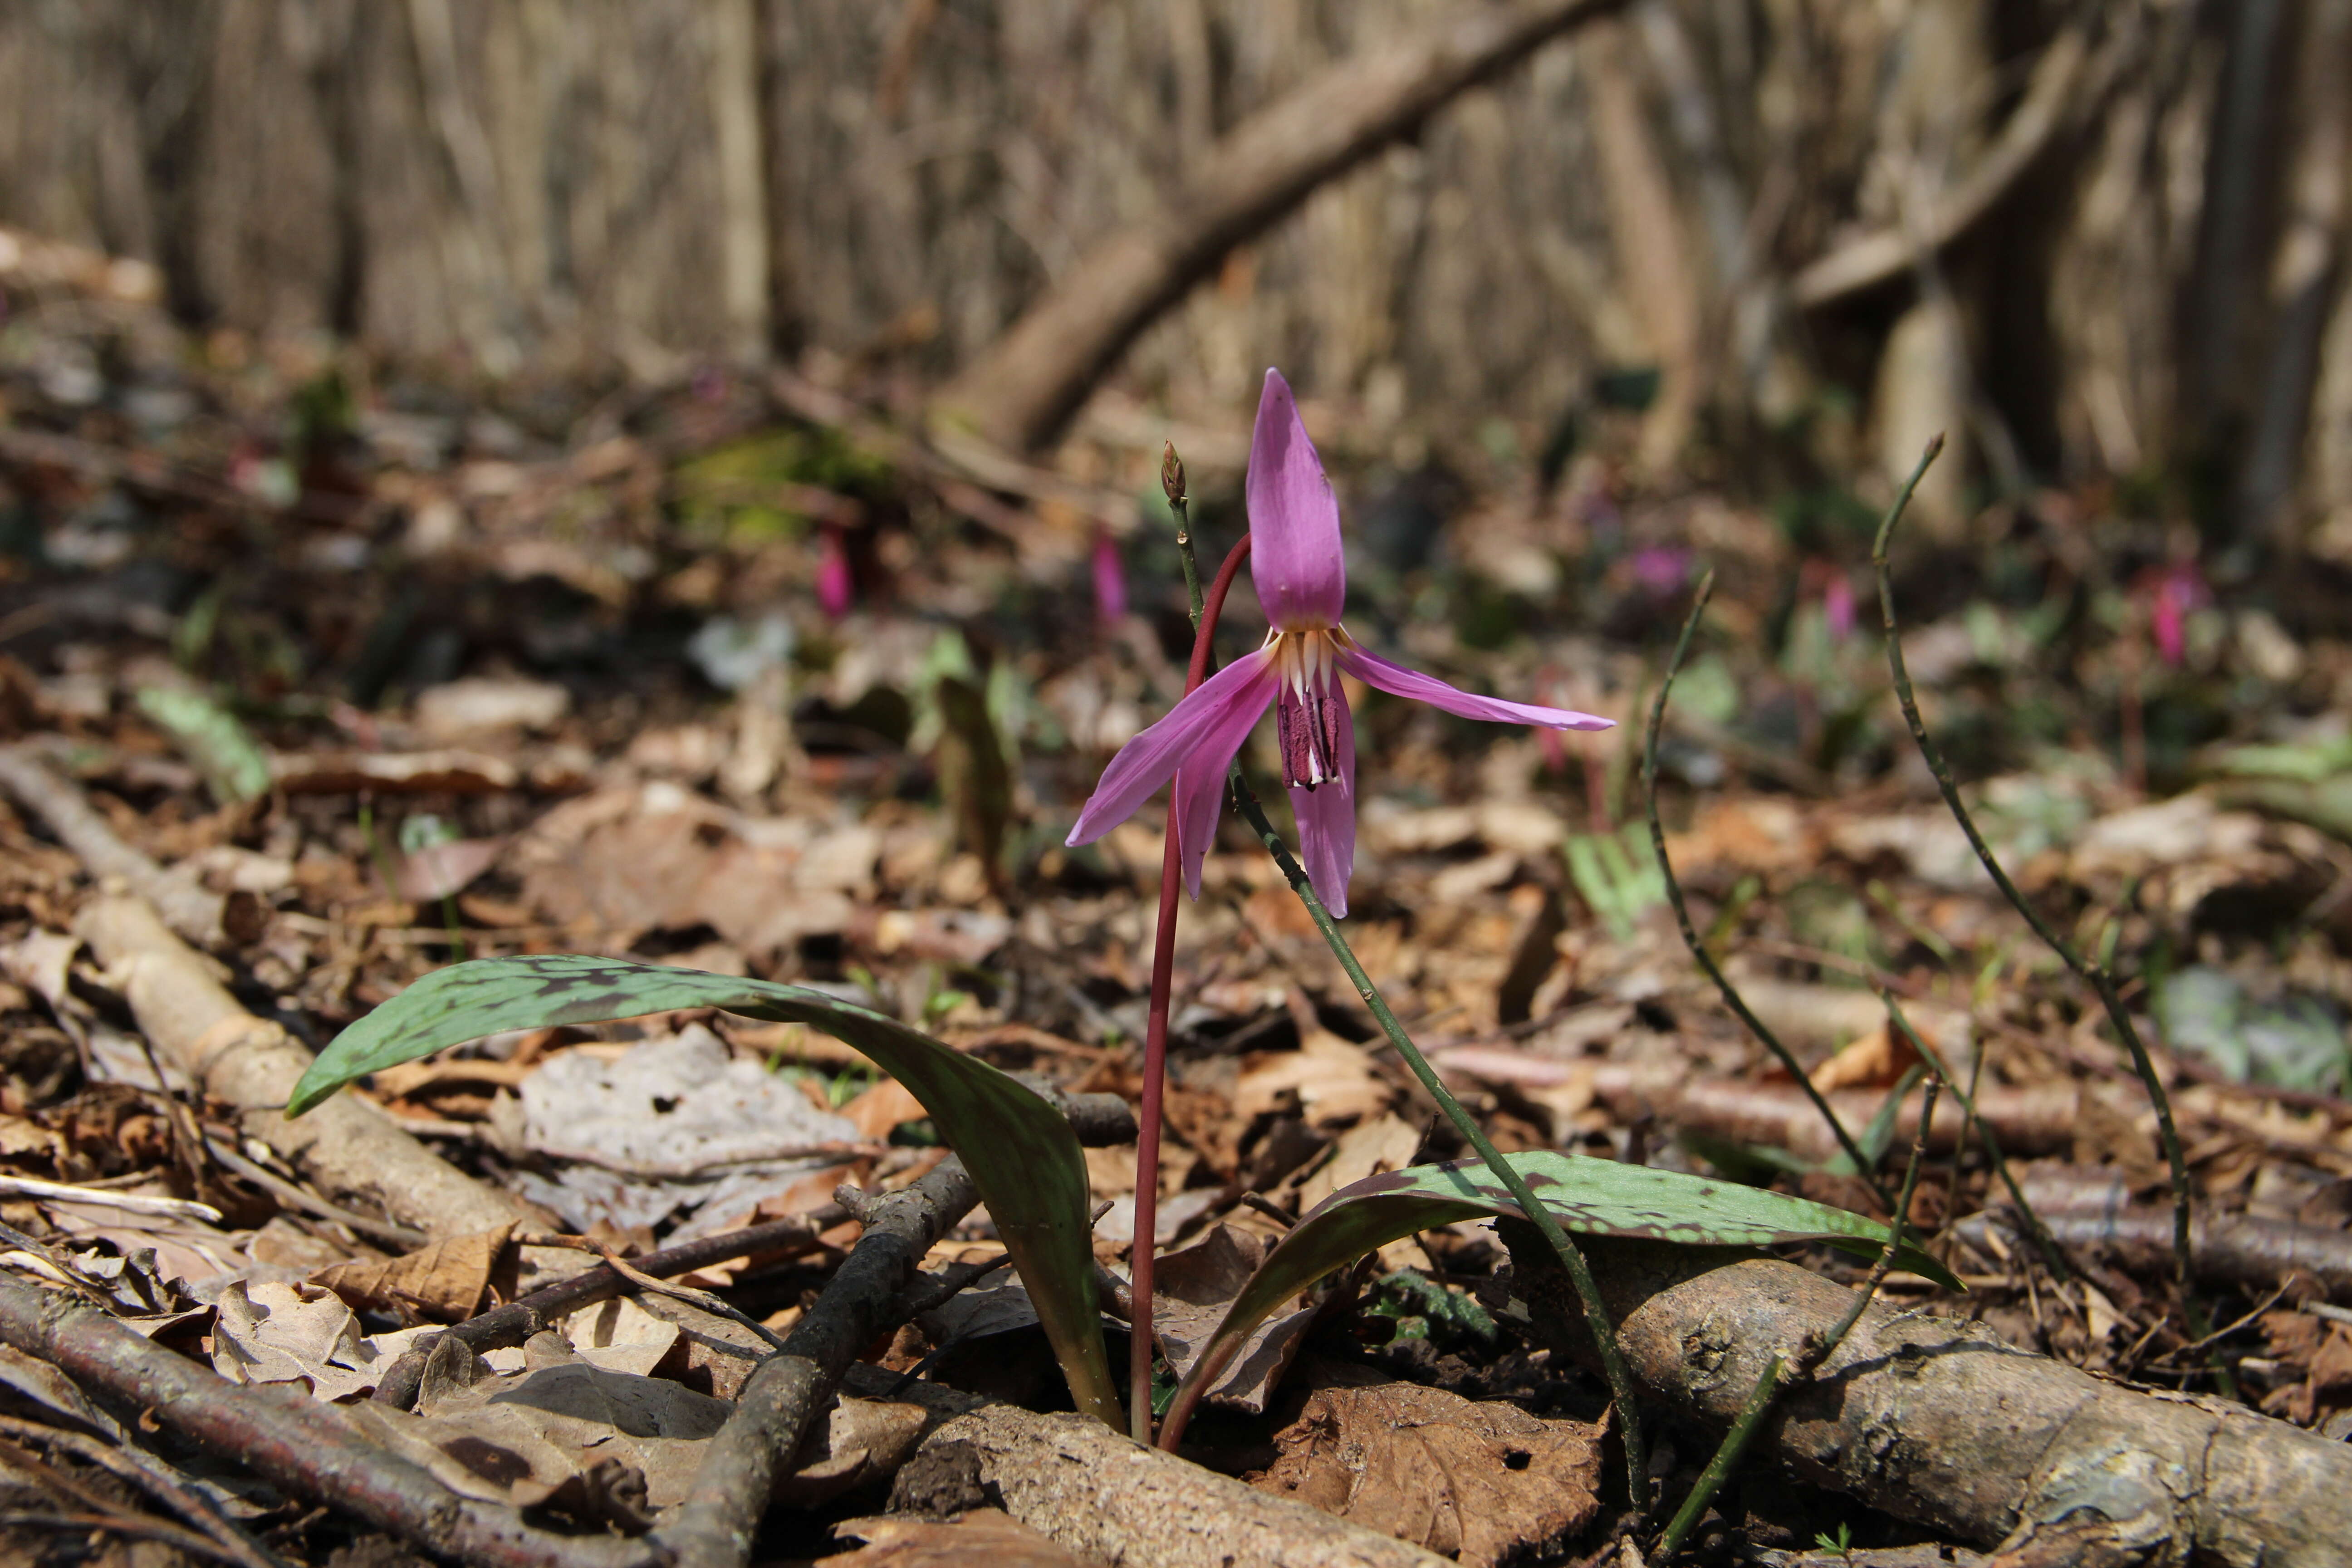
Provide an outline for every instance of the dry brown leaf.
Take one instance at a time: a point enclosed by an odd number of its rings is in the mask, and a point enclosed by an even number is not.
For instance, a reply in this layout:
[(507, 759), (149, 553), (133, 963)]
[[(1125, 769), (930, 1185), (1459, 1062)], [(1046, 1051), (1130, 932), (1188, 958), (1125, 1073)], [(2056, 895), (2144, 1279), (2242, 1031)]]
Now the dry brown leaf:
[(862, 1136), (870, 1141), (886, 1140), (893, 1129), (904, 1122), (924, 1119), (930, 1114), (913, 1093), (895, 1079), (885, 1078), (866, 1088), (841, 1106), (838, 1114), (854, 1123)]
[(1341, 1188), (1376, 1173), (1401, 1169), (1412, 1163), (1423, 1140), (1420, 1130), (1391, 1112), (1369, 1119), (1339, 1135), (1332, 1156), (1312, 1170), (1298, 1187), (1293, 1206), (1302, 1215)]
[(232, 1383), (306, 1383), (316, 1398), (336, 1402), (370, 1393), (411, 1340), (430, 1330), (414, 1329), (372, 1338), (362, 1335), (351, 1309), (331, 1291), (312, 1284), (248, 1283), (237, 1280), (220, 1295), (209, 1350), (214, 1369)]
[(1507, 1403), (1471, 1401), (1442, 1390), (1407, 1384), (1327, 1388), (1309, 1396), (1300, 1418), (1275, 1436), (1281, 1458), (1250, 1483), (1480, 1568), (1556, 1546), (1584, 1528), (1596, 1515), (1601, 1456), (1599, 1427), (1571, 1421), (1540, 1419)]
[(1294, 1096), (1299, 1110), (1309, 1122), (1322, 1127), (1359, 1121), (1387, 1110), (1397, 1096), (1394, 1086), (1376, 1071), (1366, 1050), (1326, 1030), (1309, 1033), (1296, 1051), (1258, 1053), (1247, 1058), (1232, 1094), (1232, 1114), (1244, 1127), (1257, 1116), (1286, 1110)]
[[(1824, 1093), (1842, 1089), (1892, 1087), (1920, 1058), (1908, 1040), (1883, 1022), (1854, 1038), (1814, 1068), (1810, 1075), (1813, 1087)], [(1937, 1043), (1926, 1024), (1915, 1024), (1932, 1049)]]
[(342, 1262), (315, 1273), (311, 1282), (327, 1288), (351, 1307), (396, 1312), (407, 1310), (442, 1321), (459, 1321), (472, 1315), (479, 1305), (514, 1226), (509, 1223), (484, 1232), (431, 1245), (416, 1252), (383, 1262)]
[(966, 1564), (985, 1560), (993, 1568), (1097, 1568), (1097, 1560), (1076, 1555), (1001, 1512), (989, 1510), (964, 1515), (948, 1523), (901, 1518), (855, 1519), (835, 1527), (835, 1539), (865, 1541), (867, 1545), (824, 1560), (839, 1568), (965, 1568)]
[[(1155, 1264), (1153, 1328), (1160, 1348), (1179, 1378), (1189, 1373), (1237, 1295), (1263, 1260), (1270, 1246), (1265, 1238), (1221, 1222), (1194, 1243), (1160, 1258)], [(1204, 1395), (1209, 1403), (1256, 1415), (1264, 1411), (1273, 1391), (1295, 1358), (1316, 1311), (1313, 1308), (1274, 1314), (1253, 1331), (1230, 1366)]]

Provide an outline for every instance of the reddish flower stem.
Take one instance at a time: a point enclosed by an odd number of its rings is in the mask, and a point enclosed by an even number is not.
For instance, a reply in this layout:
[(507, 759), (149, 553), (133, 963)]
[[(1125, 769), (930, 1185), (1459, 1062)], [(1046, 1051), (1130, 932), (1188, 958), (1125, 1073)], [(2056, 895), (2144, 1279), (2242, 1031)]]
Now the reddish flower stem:
[[(1134, 1236), (1130, 1262), (1132, 1309), (1130, 1428), (1135, 1440), (1149, 1447), (1152, 1441), (1153, 1271), (1166, 1050), (1179, 896), (1182, 882), (1177, 818), (1172, 796), (1164, 838), (1163, 865), (1144, 1049), (1139, 1124)], [(1213, 637), (1226, 594), (1250, 552), (1251, 539), (1245, 532), (1226, 558), (1203, 600), (1185, 687), (1186, 696), (1198, 689), (1208, 677)]]

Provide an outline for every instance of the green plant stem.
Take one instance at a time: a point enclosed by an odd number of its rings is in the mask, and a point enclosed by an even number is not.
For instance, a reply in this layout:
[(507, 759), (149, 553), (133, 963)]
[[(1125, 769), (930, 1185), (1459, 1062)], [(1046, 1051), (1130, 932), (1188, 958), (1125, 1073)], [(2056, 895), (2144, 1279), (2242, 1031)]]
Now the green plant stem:
[(1659, 733), (1674, 684), (1711, 595), (1715, 577), (1711, 569), (1701, 578), (1691, 610), (1682, 628), (1650, 711), (1643, 752), (1643, 774), (1647, 818), (1654, 852), (1681, 933), (1696, 963), (1715, 984), (1727, 1006), (1778, 1059), (1827, 1122), (1860, 1179), (1869, 1186), (1883, 1206), (1892, 1203), (1888, 1191), (1875, 1176), (1874, 1166), (1794, 1055), (1752, 1011), (1699, 938), (1669, 857), (1658, 805), (1657, 761)]
[(1899, 1255), (1909, 1208), (1924, 1162), (1927, 1133), (1942, 1079), (1933, 1074), (1926, 1080), (1919, 1120), (1905, 1175), (1890, 1220), (1888, 1240), (1842, 1321), (1826, 1336), (1810, 1337), (1792, 1360), (1776, 1352), (1754, 1386), (1718, 1447), (1662, 1536), (1655, 1556), (1663, 1562), (1679, 1550), (1745, 1452), (1782, 1388), (1808, 1382), (1857, 1325)]
[[(1156, 1226), (1166, 1053), (1181, 866), (1177, 815), (1172, 799), (1163, 838), (1163, 861), (1141, 1070), (1133, 1240), (1130, 1251), (1131, 1330), (1129, 1410), (1130, 1434), (1139, 1445), (1152, 1442), (1152, 1376), (1156, 1349), (1153, 1329)], [(1246, 535), (1223, 563), (1205, 606), (1195, 613), (1195, 638), (1185, 689), (1188, 696), (1206, 679), (1218, 613), (1233, 581), (1249, 551)], [(1198, 578), (1187, 535), (1179, 543), (1186, 563), (1188, 582), (1198, 597)]]
[(1236, 760), (1229, 776), (1237, 808), (1268, 850), (1380, 1027), (1417, 1079), (1545, 1238), (1567, 1271), (1582, 1307), (1587, 1327), (1596, 1343), (1618, 1412), (1623, 1437), (1629, 1500), (1636, 1511), (1646, 1511), (1643, 1447), (1632, 1376), (1621, 1352), (1597, 1283), (1583, 1255), (1549, 1211), (1536, 1198), (1518, 1172), (1507, 1163), (1459, 1100), (1447, 1089), (1381, 996), (1247, 784)]
[(1972, 1091), (1962, 1089), (1951, 1076), (1938, 1056), (1910, 1022), (1890, 992), (1881, 987), (1878, 993), (1895, 1026), (1933, 1072), (1948, 1083), (1983, 1140), (1988, 1159), (2006, 1187), (2030, 1235), (2053, 1275), (2061, 1283), (2071, 1282), (2072, 1274), (2060, 1247), (2029, 1201), (2004, 1156), (1991, 1125), (1976, 1111)]
[(2173, 1198), (2175, 1281), (2193, 1333), (2200, 1336), (2208, 1330), (2202, 1309), (2193, 1293), (2190, 1191), (2186, 1164), (2168, 1095), (2105, 963), (2087, 961), (2038, 913), (2006, 873), (1965, 806), (1947, 760), (1925, 727), (1902, 652), (1888, 552), (1890, 539), (1917, 483), (1943, 447), (1940, 434), (1928, 443), (1918, 463), (1897, 493), (1875, 536), (1873, 555), (1893, 684), (1908, 728), (1948, 807), (1996, 886), (2042, 942), (2096, 994), (2127, 1052), (2151, 1101), (2168, 1165)]

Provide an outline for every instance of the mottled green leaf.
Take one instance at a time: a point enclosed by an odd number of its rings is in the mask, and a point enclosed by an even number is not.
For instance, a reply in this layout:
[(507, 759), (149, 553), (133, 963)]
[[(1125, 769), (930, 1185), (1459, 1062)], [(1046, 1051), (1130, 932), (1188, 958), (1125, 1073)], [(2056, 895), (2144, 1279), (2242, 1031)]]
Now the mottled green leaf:
[[(1649, 1238), (1695, 1246), (1762, 1247), (1813, 1241), (1874, 1258), (1885, 1247), (1888, 1228), (1879, 1222), (1808, 1200), (1717, 1179), (1550, 1151), (1534, 1151), (1504, 1156), (1561, 1226), (1571, 1233)], [(1320, 1279), (1389, 1242), (1418, 1231), (1470, 1219), (1524, 1213), (1481, 1162), (1473, 1160), (1411, 1167), (1373, 1176), (1341, 1189), (1312, 1210), (1273, 1249), (1234, 1302), (1190, 1376), (1214, 1378), (1232, 1352), (1269, 1312)], [(1899, 1265), (1952, 1289), (1962, 1287), (1940, 1263), (1907, 1245), (1898, 1254)]]
[(343, 1031), (301, 1078), (287, 1112), (298, 1116), (361, 1077), (460, 1043), (511, 1029), (594, 1022), (707, 1006), (759, 1019), (809, 1024), (853, 1046), (905, 1085), (926, 1108), (943, 1140), (961, 1156), (1034, 1303), (1081, 1408), (1123, 1428), (1099, 1328), (1090, 1237), (1088, 1185), (1083, 1153), (1066, 1121), (1038, 1096), (1006, 1075), (887, 1016), (807, 988), (580, 954), (479, 960), (434, 971)]

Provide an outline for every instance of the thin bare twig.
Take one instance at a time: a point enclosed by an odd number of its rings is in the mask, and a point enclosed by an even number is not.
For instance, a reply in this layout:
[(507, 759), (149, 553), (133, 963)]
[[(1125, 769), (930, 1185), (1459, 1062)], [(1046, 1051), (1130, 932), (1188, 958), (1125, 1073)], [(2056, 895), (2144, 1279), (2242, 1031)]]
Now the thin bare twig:
[(68, 1453), (107, 1470), (144, 1491), (216, 1542), (226, 1555), (244, 1568), (282, 1568), (281, 1562), (205, 1498), (181, 1482), (163, 1464), (137, 1450), (118, 1447), (83, 1434), (9, 1417), (0, 1417), (0, 1432), (22, 1441), (37, 1442)]
[[(1948, 1083), (1983, 1140), (1988, 1160), (2008, 1190), (2025, 1226), (2055, 1278), (2062, 1283), (2071, 1280), (2072, 1272), (2058, 1244), (2030, 1201), (2002, 1152), (1991, 1122), (1977, 1113), (1973, 1095), (1952, 1079), (1944, 1063), (1905, 1015), (1891, 991), (1880, 986), (1877, 990), (1894, 1025), (1937, 1078)], [(1955, 1148), (1956, 1163), (1963, 1151), (1967, 1129), (1965, 1124)]]
[(1717, 1450), (1662, 1537), (1655, 1555), (1664, 1560), (1678, 1551), (1746, 1450), (1780, 1393), (1808, 1381), (1842, 1343), (1869, 1307), (1900, 1252), (1909, 1207), (1924, 1161), (1929, 1125), (1942, 1079), (1932, 1073), (1925, 1082), (1922, 1107), (1905, 1176), (1892, 1213), (1887, 1241), (1845, 1315), (1826, 1336), (1809, 1337), (1792, 1360), (1782, 1353), (1772, 1356)]
[(1885, 517), (1874, 539), (1872, 560), (1877, 581), (1889, 666), (1897, 699), (1914, 740), (1973, 851), (2002, 894), (2039, 937), (2097, 996), (2127, 1052), (2154, 1108), (2174, 1199), (2174, 1278), (2194, 1332), (2202, 1335), (2208, 1326), (2193, 1292), (2190, 1187), (2185, 1161), (2168, 1092), (2104, 963), (2084, 957), (2047, 922), (2010, 879), (1965, 806), (1948, 761), (1925, 727), (1902, 651), (1888, 551), (1891, 537), (1915, 489), (1943, 447), (1940, 434), (1930, 441)]
[(1668, 854), (1658, 805), (1657, 779), (1657, 744), (1672, 688), (1713, 590), (1714, 574), (1711, 569), (1699, 583), (1694, 602), (1671, 656), (1650, 713), (1643, 752), (1643, 782), (1647, 819), (1654, 854), (1681, 933), (1696, 963), (1715, 984), (1727, 1006), (1775, 1057), (1824, 1119), (1860, 1179), (1870, 1187), (1883, 1206), (1891, 1203), (1889, 1193), (1876, 1177), (1871, 1162), (1794, 1055), (1754, 1013), (1704, 944), (1691, 920), (1685, 899)]

